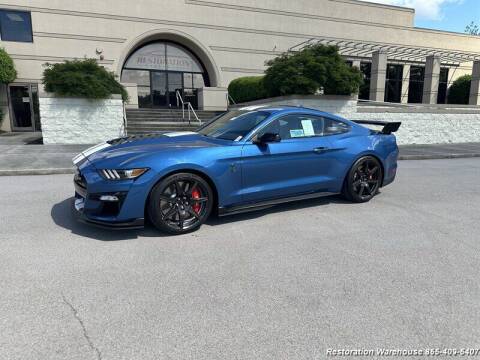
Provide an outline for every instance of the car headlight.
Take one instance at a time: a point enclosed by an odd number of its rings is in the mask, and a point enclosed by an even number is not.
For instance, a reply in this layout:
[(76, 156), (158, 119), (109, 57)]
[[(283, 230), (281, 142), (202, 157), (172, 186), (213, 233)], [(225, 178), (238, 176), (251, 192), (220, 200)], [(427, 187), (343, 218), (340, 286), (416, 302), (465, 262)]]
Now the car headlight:
[(99, 170), (100, 173), (102, 177), (108, 180), (124, 180), (135, 179), (139, 177), (149, 170), (148, 168), (139, 168), (137, 169), (105, 169)]

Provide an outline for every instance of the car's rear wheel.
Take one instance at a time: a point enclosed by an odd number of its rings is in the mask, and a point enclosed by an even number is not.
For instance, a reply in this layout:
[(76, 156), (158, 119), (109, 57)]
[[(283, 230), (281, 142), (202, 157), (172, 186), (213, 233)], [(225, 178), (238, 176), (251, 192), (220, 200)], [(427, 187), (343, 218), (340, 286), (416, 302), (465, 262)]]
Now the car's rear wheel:
[(181, 234), (193, 231), (199, 228), (206, 220), (212, 211), (213, 201), (213, 195), (211, 187), (204, 179), (197, 175), (189, 173), (179, 173), (167, 177), (158, 183), (153, 189), (149, 199), (148, 208), (148, 214), (151, 221), (158, 229), (173, 234)]
[(348, 200), (360, 203), (367, 202), (373, 198), (378, 193), (382, 180), (383, 176), (381, 164), (375, 157), (369, 156), (365, 156), (356, 161), (350, 170), (344, 183), (343, 194)]

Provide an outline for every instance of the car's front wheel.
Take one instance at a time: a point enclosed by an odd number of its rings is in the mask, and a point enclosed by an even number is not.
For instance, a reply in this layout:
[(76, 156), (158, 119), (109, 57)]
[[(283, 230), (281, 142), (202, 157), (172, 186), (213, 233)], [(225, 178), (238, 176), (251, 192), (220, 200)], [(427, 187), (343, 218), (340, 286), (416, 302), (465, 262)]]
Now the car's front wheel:
[(212, 211), (213, 201), (213, 195), (211, 187), (204, 179), (197, 175), (189, 173), (179, 173), (167, 177), (158, 183), (153, 189), (150, 196), (148, 204), (148, 214), (151, 221), (158, 229), (173, 234), (181, 234), (193, 231), (199, 228), (206, 220)]
[(360, 203), (369, 201), (378, 193), (383, 177), (382, 168), (380, 162), (375, 157), (369, 156), (365, 156), (356, 161), (350, 170), (345, 181), (343, 189), (343, 194), (348, 200)]

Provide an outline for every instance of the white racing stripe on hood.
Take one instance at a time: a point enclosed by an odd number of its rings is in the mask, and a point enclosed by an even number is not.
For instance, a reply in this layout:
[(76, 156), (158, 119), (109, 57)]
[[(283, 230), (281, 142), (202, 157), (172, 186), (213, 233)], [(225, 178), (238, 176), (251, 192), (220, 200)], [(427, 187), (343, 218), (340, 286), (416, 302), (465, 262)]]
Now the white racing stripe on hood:
[(106, 142), (94, 146), (87, 149), (83, 151), (72, 159), (74, 165), (76, 165), (84, 159), (91, 155), (95, 153), (111, 146), (112, 145)]
[(184, 132), (176, 132), (166, 133), (163, 135), (170, 137), (175, 137), (191, 135), (195, 135), (197, 134), (196, 132), (186, 131)]

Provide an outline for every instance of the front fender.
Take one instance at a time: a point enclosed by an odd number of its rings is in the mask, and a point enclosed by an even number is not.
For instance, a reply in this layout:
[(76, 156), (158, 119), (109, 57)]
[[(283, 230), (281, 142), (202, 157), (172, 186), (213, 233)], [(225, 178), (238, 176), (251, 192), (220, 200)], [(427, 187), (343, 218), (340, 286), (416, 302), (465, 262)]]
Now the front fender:
[(230, 146), (219, 149), (215, 148), (206, 149), (195, 151), (168, 153), (146, 159), (143, 165), (147, 166), (151, 163), (151, 178), (149, 181), (148, 191), (145, 192), (143, 202), (145, 204), (152, 189), (160, 180), (174, 173), (183, 172), (193, 172), (199, 174), (207, 179), (215, 188), (214, 190), (217, 194), (219, 206), (226, 206), (240, 201), (241, 197), (240, 191), (241, 187), (241, 146)]

